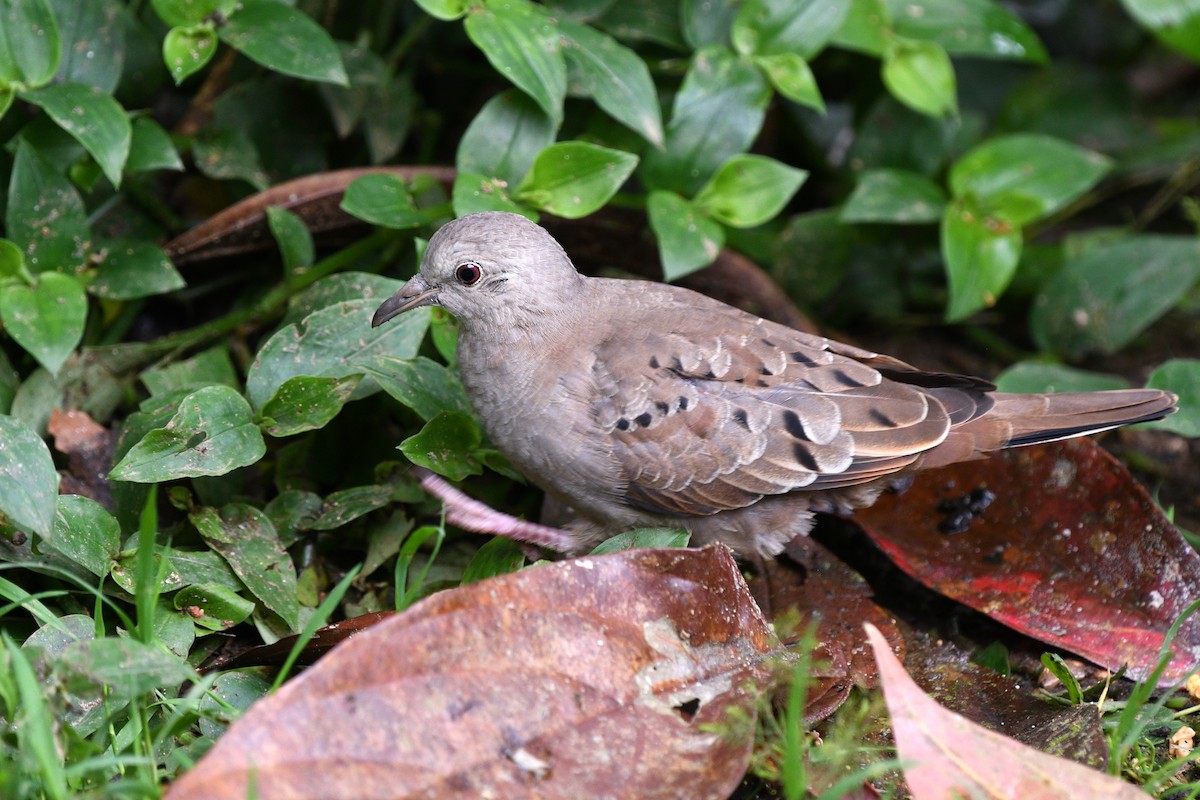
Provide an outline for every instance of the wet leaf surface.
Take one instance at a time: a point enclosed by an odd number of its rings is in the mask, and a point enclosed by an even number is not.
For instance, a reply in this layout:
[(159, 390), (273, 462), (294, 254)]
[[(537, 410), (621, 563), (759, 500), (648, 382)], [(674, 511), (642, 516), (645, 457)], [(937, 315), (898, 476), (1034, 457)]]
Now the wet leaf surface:
[(1000, 674), (971, 661), (969, 653), (955, 642), (934, 638), (927, 633), (906, 629), (904, 667), (921, 689), (946, 708), (988, 729), (1010, 737), (1040, 751), (1063, 757), (1102, 771), (1108, 764), (1108, 743), (1102, 732), (1097, 706), (1093, 703), (1064, 706), (1033, 695), (1034, 683), (1027, 677)]
[[(1144, 679), (1154, 667), (1168, 627), (1200, 591), (1200, 558), (1121, 464), (1091, 440), (1079, 439), (1006, 451), (992, 458), (923, 472), (905, 493), (883, 495), (873, 507), (856, 512), (855, 519), (900, 568), (931, 588), (1036, 639), (1063, 648), (1114, 670), (1127, 664), (1130, 678)], [(1200, 664), (1200, 620), (1186, 620), (1174, 644), (1174, 658), (1161, 679), (1164, 686), (1182, 680)]]
[(879, 631), (868, 624), (868, 634), (876, 655), (893, 730), (908, 786), (915, 800), (948, 800), (955, 797), (1037, 800), (1068, 797), (1111, 798), (1146, 798), (1145, 794), (1130, 784), (1067, 760), (1043, 753), (981, 727), (943, 708), (921, 690), (907, 674)]
[(274, 695), (255, 705), (167, 795), (173, 799), (244, 795), (253, 781), (259, 798), (462, 797), (559, 797), (606, 796), (725, 798), (747, 767), (752, 727), (733, 729), (726, 712), (752, 703), (751, 685), (767, 678), (769, 658), (780, 651), (726, 548), (699, 550), (640, 550), (546, 565), (440, 593), (351, 640)]
[(762, 608), (766, 609), (785, 645), (799, 640), (815, 624), (816, 648), (814, 655), (813, 684), (809, 687), (805, 717), (810, 724), (827, 717), (845, 702), (852, 686), (873, 687), (878, 684), (875, 663), (861, 626), (864, 621), (870, 621), (883, 631), (898, 653), (904, 653), (904, 641), (891, 614), (876, 604), (864, 579), (815, 540), (808, 537), (799, 537), (787, 546), (784, 557), (763, 563), (766, 571), (751, 582), (751, 589)]

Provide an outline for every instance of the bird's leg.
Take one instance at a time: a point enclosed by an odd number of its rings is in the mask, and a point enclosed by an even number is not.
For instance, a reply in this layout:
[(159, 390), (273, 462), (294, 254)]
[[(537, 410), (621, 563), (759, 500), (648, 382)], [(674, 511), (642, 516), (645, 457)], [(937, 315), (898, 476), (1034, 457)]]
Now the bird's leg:
[(485, 504), (468, 496), (434, 473), (424, 468), (414, 467), (412, 471), (425, 491), (441, 500), (445, 505), (447, 521), (470, 532), (499, 536), (561, 552), (572, 552), (576, 547), (575, 537), (568, 531), (522, 520), (491, 508)]

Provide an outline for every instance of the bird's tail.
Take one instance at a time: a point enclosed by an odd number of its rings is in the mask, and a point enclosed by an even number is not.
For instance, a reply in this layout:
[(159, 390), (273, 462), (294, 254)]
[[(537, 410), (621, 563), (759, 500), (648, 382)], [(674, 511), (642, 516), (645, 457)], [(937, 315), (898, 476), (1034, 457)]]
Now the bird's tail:
[(1132, 389), (1124, 390), (1028, 395), (998, 393), (993, 395), (996, 404), (990, 415), (1009, 421), (1011, 432), (1003, 446), (1012, 447), (1043, 443), (1095, 433), (1121, 426), (1160, 419), (1176, 411), (1177, 397), (1171, 393), (1154, 389)]
[(955, 426), (942, 444), (928, 452), (923, 462), (925, 466), (939, 466), (984, 455), (999, 449), (1037, 444), (1091, 434), (1126, 425), (1160, 419), (1176, 411), (1177, 398), (1173, 393), (1152, 389), (1130, 389), (1093, 392), (1042, 394), (1021, 394), (993, 393), (988, 396), (994, 404), (978, 416)]

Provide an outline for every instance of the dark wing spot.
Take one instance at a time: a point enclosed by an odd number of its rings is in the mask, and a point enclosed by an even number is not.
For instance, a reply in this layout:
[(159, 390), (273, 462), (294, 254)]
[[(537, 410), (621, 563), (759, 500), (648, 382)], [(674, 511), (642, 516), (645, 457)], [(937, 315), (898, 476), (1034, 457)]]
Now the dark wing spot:
[(652, 417), (650, 413), (644, 412), (633, 419), (640, 427), (648, 427), (652, 421)]
[(660, 400), (655, 403), (656, 408), (664, 415), (668, 414), (670, 410), (669, 404)]
[(660, 363), (656, 356), (652, 356), (649, 361), (650, 368), (655, 369), (660, 369)]
[(715, 380), (717, 376), (710, 369), (703, 375), (704, 379), (709, 380)]
[(771, 340), (767, 338), (762, 338), (761, 340), (763, 344), (767, 346), (773, 348), (777, 345)]
[(808, 440), (799, 417), (793, 410), (785, 410), (782, 415), (786, 430), (793, 438)]
[(851, 377), (848, 373), (841, 369), (836, 369), (834, 372), (835, 377), (845, 385), (856, 388), (866, 386), (866, 385)]
[(790, 354), (791, 359), (795, 362), (804, 364), (810, 366), (814, 366), (818, 363), (801, 351), (795, 351)]
[(767, 388), (771, 385), (768, 382), (761, 379), (757, 379), (756, 382), (756, 386), (762, 388)]
[(617, 429), (624, 431), (629, 429), (630, 425), (630, 421), (626, 418), (620, 418), (616, 424)]
[(882, 411), (877, 408), (872, 408), (869, 413), (869, 416), (876, 422), (885, 427), (893, 428), (898, 427), (897, 423), (889, 417)]
[(793, 453), (797, 462), (806, 469), (813, 472), (819, 472), (819, 468), (815, 459), (807, 447), (801, 443), (796, 443), (793, 447)]
[(765, 366), (760, 369), (760, 374), (766, 376), (772, 376), (775, 374), (767, 367)]
[(678, 401), (678, 405), (680, 410), (687, 410), (689, 403), (687, 396), (680, 396)]
[(751, 430), (748, 423), (748, 415), (745, 409), (738, 408), (734, 412), (733, 416), (734, 420), (747, 430)]

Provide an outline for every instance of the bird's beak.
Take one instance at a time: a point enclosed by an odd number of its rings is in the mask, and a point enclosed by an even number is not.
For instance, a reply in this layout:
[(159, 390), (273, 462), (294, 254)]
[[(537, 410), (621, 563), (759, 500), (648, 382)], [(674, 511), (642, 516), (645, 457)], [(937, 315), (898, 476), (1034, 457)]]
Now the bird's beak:
[(437, 299), (437, 289), (429, 286), (424, 277), (418, 273), (406, 283), (404, 287), (381, 304), (373, 316), (371, 323), (372, 327), (377, 327), (400, 314), (415, 308), (434, 305)]

